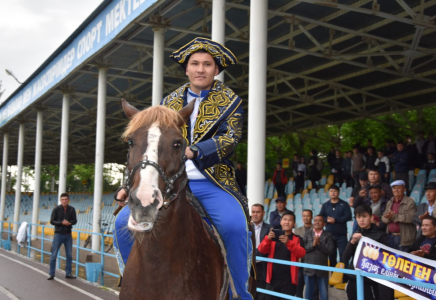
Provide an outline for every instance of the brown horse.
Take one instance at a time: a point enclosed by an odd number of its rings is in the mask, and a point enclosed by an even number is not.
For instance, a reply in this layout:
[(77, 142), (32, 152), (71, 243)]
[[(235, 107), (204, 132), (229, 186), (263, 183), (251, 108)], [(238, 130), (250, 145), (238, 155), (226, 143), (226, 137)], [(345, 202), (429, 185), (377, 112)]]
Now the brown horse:
[(187, 175), (184, 169), (184, 154), (186, 145), (180, 130), (193, 111), (193, 105), (188, 105), (178, 113), (162, 106), (154, 107), (139, 111), (123, 100), (123, 108), (130, 121), (122, 137), (129, 143), (128, 169), (130, 170), (129, 197), (128, 204), (132, 212), (128, 222), (129, 229), (135, 231), (135, 241), (126, 265), (119, 299), (127, 300), (144, 299), (160, 300), (169, 299), (219, 299), (221, 288), (223, 284), (224, 262), (220, 249), (208, 233), (200, 216), (189, 202), (186, 189)]

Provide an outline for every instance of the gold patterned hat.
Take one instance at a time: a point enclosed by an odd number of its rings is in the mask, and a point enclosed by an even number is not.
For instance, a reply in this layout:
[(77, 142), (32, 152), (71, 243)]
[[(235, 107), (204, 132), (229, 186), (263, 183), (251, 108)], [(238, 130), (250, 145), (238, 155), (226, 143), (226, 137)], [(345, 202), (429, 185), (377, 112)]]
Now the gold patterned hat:
[(184, 69), (186, 69), (186, 65), (189, 59), (190, 55), (200, 50), (203, 50), (209, 53), (213, 57), (217, 64), (221, 73), (228, 65), (233, 65), (237, 63), (237, 58), (229, 49), (217, 42), (206, 38), (197, 37), (193, 40), (179, 49), (172, 53), (173, 54), (169, 56), (178, 63), (181, 64)]

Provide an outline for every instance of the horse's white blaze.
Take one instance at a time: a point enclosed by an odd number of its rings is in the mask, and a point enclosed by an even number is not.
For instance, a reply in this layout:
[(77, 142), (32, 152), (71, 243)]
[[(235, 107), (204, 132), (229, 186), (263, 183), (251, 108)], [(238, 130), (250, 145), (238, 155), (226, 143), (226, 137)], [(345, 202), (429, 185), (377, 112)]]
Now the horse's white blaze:
[[(137, 197), (141, 202), (141, 204), (145, 207), (153, 203), (156, 198), (159, 202), (158, 209), (163, 205), (163, 198), (158, 186), (159, 173), (153, 166), (148, 166), (144, 169), (140, 168), (140, 182), (136, 192)], [(161, 132), (157, 125), (153, 124), (149, 129), (147, 138), (148, 142), (147, 148), (143, 155), (143, 160), (147, 159), (156, 163), (158, 163), (158, 148)]]

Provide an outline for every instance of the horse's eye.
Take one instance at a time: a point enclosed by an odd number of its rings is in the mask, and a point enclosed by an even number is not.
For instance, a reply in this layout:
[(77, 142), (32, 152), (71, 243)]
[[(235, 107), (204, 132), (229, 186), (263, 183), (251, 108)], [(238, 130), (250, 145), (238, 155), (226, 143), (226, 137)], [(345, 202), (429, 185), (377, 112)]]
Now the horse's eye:
[(130, 148), (131, 147), (133, 146), (133, 141), (130, 139), (128, 139), (127, 142)]
[(179, 148), (181, 147), (181, 142), (174, 142), (173, 145), (173, 147), (178, 149)]

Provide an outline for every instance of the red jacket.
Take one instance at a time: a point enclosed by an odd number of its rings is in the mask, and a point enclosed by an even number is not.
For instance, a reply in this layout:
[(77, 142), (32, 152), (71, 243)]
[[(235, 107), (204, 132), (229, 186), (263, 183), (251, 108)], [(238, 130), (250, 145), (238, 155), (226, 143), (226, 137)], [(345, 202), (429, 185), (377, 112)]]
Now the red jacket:
[[(283, 168), (280, 170), (281, 174), (281, 180), (284, 185), (288, 184), (287, 183), (287, 179), (285, 174), (285, 170)], [(276, 169), (275, 168), (274, 173), (272, 180), (275, 185), (275, 180), (277, 175), (277, 171), (279, 170)]]
[[(305, 256), (306, 252), (305, 248), (301, 246), (300, 241), (300, 237), (293, 235), (293, 239), (288, 241), (286, 246), (291, 253), (290, 261), (294, 262), (298, 262), (299, 259)], [(267, 235), (258, 246), (258, 251), (263, 254), (268, 254), (268, 258), (274, 259), (274, 257), (276, 242), (269, 240)], [(299, 267), (295, 266), (290, 266), (290, 270), (292, 282), (292, 284), (297, 285), (298, 283), (298, 273)], [(269, 262), (267, 264), (267, 271), (266, 282), (270, 284), (272, 277), (272, 273), (273, 263)]]

